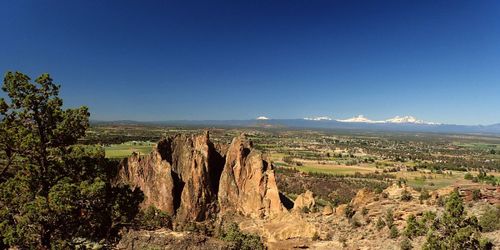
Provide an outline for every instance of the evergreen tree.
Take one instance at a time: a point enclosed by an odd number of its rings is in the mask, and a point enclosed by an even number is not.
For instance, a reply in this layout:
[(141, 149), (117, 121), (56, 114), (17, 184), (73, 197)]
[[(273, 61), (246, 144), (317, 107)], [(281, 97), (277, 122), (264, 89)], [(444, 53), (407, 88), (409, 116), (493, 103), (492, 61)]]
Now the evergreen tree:
[(474, 216), (470, 217), (467, 217), (464, 208), (462, 199), (461, 199), (457, 190), (455, 190), (446, 201), (444, 214), (441, 217), (435, 220), (432, 227), (428, 233), (423, 249), (491, 249), (492, 247), (491, 243), (484, 241), (481, 237), (480, 227), (477, 220)]
[(63, 109), (63, 102), (59, 95), (60, 86), (55, 84), (48, 74), (43, 74), (32, 83), (30, 77), (18, 72), (7, 72), (2, 88), (8, 98), (0, 100), (0, 238), (5, 245), (33, 249), (68, 248), (74, 246), (76, 237), (91, 239), (101, 239), (109, 236), (123, 223), (131, 220), (135, 215), (142, 198), (140, 191), (132, 191), (126, 187), (112, 187), (110, 183), (115, 170), (115, 164), (105, 159), (103, 149), (96, 147), (77, 145), (78, 139), (84, 136), (89, 124), (89, 113), (87, 108)]

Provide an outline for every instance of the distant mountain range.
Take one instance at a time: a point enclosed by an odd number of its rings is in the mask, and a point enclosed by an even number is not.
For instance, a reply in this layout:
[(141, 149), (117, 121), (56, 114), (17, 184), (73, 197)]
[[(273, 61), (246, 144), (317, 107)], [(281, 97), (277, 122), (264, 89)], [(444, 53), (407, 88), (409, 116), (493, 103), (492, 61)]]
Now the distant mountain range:
[[(342, 122), (357, 123), (392, 123), (401, 124), (405, 123), (412, 124), (425, 124), (434, 125), (439, 123), (432, 122), (428, 122), (421, 120), (419, 120), (412, 116), (396, 116), (396, 117), (385, 120), (372, 120), (367, 118), (362, 115), (359, 115), (354, 117), (346, 119), (337, 119), (336, 121)], [(308, 118), (303, 118), (306, 120), (313, 120), (317, 121), (324, 120), (333, 120), (332, 118), (323, 116), (322, 117)]]
[(339, 120), (335, 120), (328, 117), (320, 117), (297, 119), (272, 119), (262, 116), (255, 119), (245, 120), (182, 120), (142, 122), (132, 121), (111, 121), (107, 122), (99, 121), (93, 121), (94, 124), (138, 124), (159, 125), (182, 126), (216, 126), (247, 127), (282, 128), (300, 128), (323, 129), (369, 130), (373, 131), (416, 132), (445, 133), (485, 134), (491, 134), (500, 135), (500, 124), (486, 125), (466, 125), (444, 124), (423, 121), (410, 116), (397, 117), (381, 121), (373, 121), (361, 115), (353, 118)]

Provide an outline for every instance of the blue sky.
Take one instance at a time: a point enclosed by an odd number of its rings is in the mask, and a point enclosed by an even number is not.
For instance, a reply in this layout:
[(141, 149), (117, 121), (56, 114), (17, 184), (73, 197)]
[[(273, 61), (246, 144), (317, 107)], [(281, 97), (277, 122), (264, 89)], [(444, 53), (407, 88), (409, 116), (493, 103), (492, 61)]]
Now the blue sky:
[(0, 4), (0, 71), (19, 70), (34, 77), (48, 71), (62, 87), (62, 95), (68, 107), (88, 105), (94, 119), (104, 120), (245, 119), (263, 115), (274, 118), (297, 118), (326, 115), (335, 118), (345, 118), (360, 114), (375, 120), (385, 119), (398, 115), (412, 115), (428, 121), (463, 124), (488, 124), (500, 122), (500, 1), (220, 1), (46, 1), (2, 0)]

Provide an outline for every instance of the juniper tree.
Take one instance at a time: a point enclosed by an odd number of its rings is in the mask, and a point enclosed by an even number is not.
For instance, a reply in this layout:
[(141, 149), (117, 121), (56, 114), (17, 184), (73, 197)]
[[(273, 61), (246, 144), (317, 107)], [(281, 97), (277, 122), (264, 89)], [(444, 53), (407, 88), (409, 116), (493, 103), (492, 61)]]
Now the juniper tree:
[(481, 237), (481, 228), (476, 217), (472, 216), (468, 218), (465, 211), (462, 199), (461, 199), (457, 190), (455, 190), (448, 198), (445, 205), (445, 210), (441, 217), (437, 218), (434, 222), (428, 233), (423, 249), (491, 249), (492, 247), (491, 243)]
[(101, 148), (76, 145), (78, 139), (84, 136), (89, 124), (89, 113), (86, 106), (73, 109), (63, 109), (63, 101), (59, 96), (60, 86), (55, 84), (49, 74), (43, 74), (32, 83), (30, 77), (18, 72), (8, 72), (5, 76), (2, 88), (7, 97), (0, 100), (0, 238), (5, 245), (34, 249), (68, 248), (76, 237), (93, 238), (102, 238), (109, 234), (113, 227), (132, 218), (137, 212), (137, 206), (141, 199), (141, 194), (126, 188), (111, 187), (110, 180), (113, 173), (111, 162), (107, 161)]

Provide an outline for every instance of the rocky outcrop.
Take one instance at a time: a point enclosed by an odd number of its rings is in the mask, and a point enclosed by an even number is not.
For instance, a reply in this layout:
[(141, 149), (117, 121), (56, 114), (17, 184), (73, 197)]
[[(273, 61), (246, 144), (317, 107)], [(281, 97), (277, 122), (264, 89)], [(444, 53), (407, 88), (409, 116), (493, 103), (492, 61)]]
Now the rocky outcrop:
[[(305, 239), (311, 239), (318, 232), (318, 228), (301, 214), (297, 213), (280, 213), (280, 214), (271, 218), (261, 219), (253, 219), (249, 218), (246, 220), (241, 222), (239, 225), (242, 230), (260, 235), (265, 239), (267, 243), (274, 242), (283, 242), (284, 240), (295, 239), (301, 239), (303, 243)], [(283, 245), (277, 248), (275, 247), (269, 249), (290, 249), (293, 247), (287, 247)]]
[(366, 188), (362, 188), (357, 192), (355, 197), (351, 200), (350, 204), (352, 205), (353, 209), (357, 210), (362, 208), (363, 206), (367, 204), (374, 199), (375, 196), (374, 193)]
[(385, 193), (387, 193), (389, 198), (394, 199), (401, 199), (403, 193), (406, 192), (412, 196), (413, 197), (419, 197), (420, 193), (416, 191), (412, 188), (411, 187), (404, 184), (400, 186), (396, 184), (393, 184), (384, 190)]
[(261, 217), (279, 213), (285, 210), (280, 199), (275, 177), (271, 164), (263, 159), (260, 152), (252, 149), (252, 144), (243, 135), (233, 139), (233, 140), (227, 152), (225, 165), (220, 178), (219, 193), (218, 199), (221, 211), (222, 212), (233, 210), (240, 212), (246, 215)]
[(322, 214), (326, 216), (330, 215), (334, 213), (334, 210), (331, 205), (330, 206), (329, 204), (325, 206), (322, 211)]
[(335, 210), (335, 214), (338, 218), (339, 217), (345, 216), (345, 212), (347, 208), (348, 205), (346, 204), (342, 204), (338, 206), (337, 206)]
[(208, 132), (202, 135), (192, 136), (179, 135), (158, 141), (157, 147), (149, 155), (141, 156), (135, 154), (122, 164), (118, 177), (118, 182), (126, 183), (139, 188), (144, 192), (145, 200), (142, 205), (147, 206), (152, 205), (176, 217), (180, 221), (188, 221), (192, 220), (199, 221), (207, 218), (216, 211), (218, 179), (222, 170), (223, 159), (209, 140)]
[(243, 136), (236, 137), (229, 147), (225, 145), (215, 145), (210, 141), (208, 132), (201, 135), (190, 136), (180, 135), (160, 140), (151, 154), (142, 156), (135, 154), (126, 160), (122, 162), (116, 182), (127, 184), (139, 188), (144, 192), (145, 198), (143, 206), (154, 206), (169, 213), (177, 222), (201, 221), (214, 216), (219, 211), (237, 211), (245, 215), (262, 217), (283, 211), (283, 207), (280, 198), (271, 164), (263, 159), (260, 152), (252, 148), (252, 144)]
[(117, 184), (129, 184), (133, 187), (137, 187), (141, 189), (146, 198), (142, 204), (142, 206), (147, 207), (153, 205), (171, 215), (173, 215), (175, 211), (174, 202), (174, 180), (172, 174), (170, 163), (163, 159), (157, 149), (146, 156), (141, 156), (135, 153), (126, 160), (122, 161), (117, 178)]
[(315, 203), (314, 195), (313, 194), (310, 190), (306, 190), (306, 192), (297, 196), (296, 201), (295, 199), (293, 210), (300, 211), (305, 208), (306, 208), (309, 210), (310, 210), (314, 207)]

